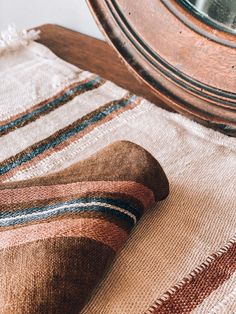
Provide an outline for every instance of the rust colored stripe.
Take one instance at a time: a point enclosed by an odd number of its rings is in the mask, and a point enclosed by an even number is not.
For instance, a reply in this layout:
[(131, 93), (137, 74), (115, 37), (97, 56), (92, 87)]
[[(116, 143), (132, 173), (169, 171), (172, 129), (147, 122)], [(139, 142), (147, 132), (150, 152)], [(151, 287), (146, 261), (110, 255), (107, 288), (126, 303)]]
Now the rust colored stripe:
[[(0, 129), (0, 137), (7, 134), (32, 122), (47, 114), (64, 105), (78, 96), (86, 92), (97, 88), (104, 84), (105, 80), (101, 79), (98, 77), (93, 76), (82, 81), (74, 83), (64, 89), (59, 93), (52, 97), (36, 105), (24, 112), (13, 117), (7, 121), (1, 122)], [(52, 105), (53, 101), (55, 103)]]
[[(83, 82), (81, 81), (78, 80), (78, 81), (66, 86), (56, 94), (52, 96), (47, 99), (40, 102), (26, 109), (26, 110), (13, 115), (6, 119), (2, 120), (0, 120), (0, 126), (1, 126), (10, 122), (20, 117), (25, 114), (29, 113), (39, 108), (49, 102), (53, 100), (58, 96), (61, 96), (65, 92), (71, 88), (72, 88), (78, 84)], [(82, 81), (86, 81), (96, 76), (94, 75), (93, 76), (89, 76)], [(78, 74), (78, 75), (82, 73), (84, 71), (80, 71)]]
[(230, 243), (216, 253), (210, 256), (205, 263), (202, 264), (187, 277), (183, 279), (182, 284), (176, 286), (168, 291), (150, 307), (146, 314), (184, 314), (190, 313), (208, 297), (212, 292), (216, 290), (226, 281), (231, 277), (236, 270), (236, 236)]
[(128, 233), (116, 225), (112, 223), (102, 219), (74, 218), (67, 218), (69, 219), (64, 219), (47, 223), (36, 224), (10, 230), (4, 231), (0, 233), (0, 250), (8, 248), (14, 246), (18, 246), (26, 243), (30, 243), (35, 241), (42, 240), (50, 238), (67, 237), (80, 237), (89, 238), (103, 243), (111, 248), (115, 251), (119, 250), (123, 245), (128, 237)]
[(107, 191), (101, 192), (89, 192), (89, 191), (82, 194), (78, 191), (79, 192), (69, 196), (64, 196), (50, 197), (46, 199), (42, 200), (38, 200), (22, 202), (18, 203), (9, 203), (4, 204), (0, 202), (0, 214), (1, 216), (1, 212), (13, 212), (17, 210), (22, 210), (33, 207), (44, 207), (48, 205), (52, 205), (58, 203), (68, 201), (72, 199), (85, 198), (93, 197), (94, 198), (104, 198), (114, 200), (122, 200), (126, 202), (131, 206), (134, 208), (138, 208), (143, 215), (144, 211), (144, 207), (142, 203), (137, 199), (132, 196), (131, 196), (126, 193), (106, 192)]
[(95, 182), (91, 181), (89, 182), (80, 182), (65, 184), (58, 185), (40, 186), (35, 186), (20, 188), (0, 190), (0, 206), (4, 208), (4, 204), (6, 205), (17, 204), (26, 202), (30, 202), (34, 203), (36, 201), (59, 197), (64, 197), (76, 195), (77, 197), (87, 193), (99, 192), (104, 193), (120, 193), (125, 194), (132, 197), (136, 199), (142, 203), (145, 209), (152, 207), (155, 203), (155, 198), (153, 192), (148, 188), (142, 184), (131, 181), (97, 181)]
[[(15, 173), (34, 164), (38, 162), (42, 159), (51, 155), (53, 152), (62, 150), (71, 143), (77, 139), (82, 137), (86, 134), (90, 132), (95, 128), (102, 124), (103, 124), (117, 116), (126, 110), (130, 110), (139, 104), (140, 100), (141, 99), (129, 93), (124, 97), (120, 99), (110, 102), (77, 120), (70, 125), (56, 132), (47, 138), (39, 142), (32, 145), (21, 152), (7, 159), (0, 163), (0, 170), (1, 182), (11, 178)], [(66, 136), (69, 138), (61, 140), (66, 134), (70, 134), (71, 130), (79, 127), (84, 124), (88, 124), (82, 131), (74, 132), (77, 134)], [(35, 154), (33, 153), (41, 147), (44, 147), (43, 151), (39, 153)], [(93, 118), (99, 116), (98, 122), (95, 120), (91, 123), (87, 121), (93, 120)], [(49, 144), (58, 140), (59, 138), (61, 142), (55, 145)], [(9, 164), (13, 165), (11, 169), (3, 169), (6, 167), (8, 168)], [(23, 158), (26, 160), (19, 163), (19, 160)], [(114, 110), (111, 108), (116, 108)], [(134, 100), (130, 99), (134, 98)], [(123, 106), (123, 102), (125, 103)], [(110, 112), (108, 111), (113, 110)]]

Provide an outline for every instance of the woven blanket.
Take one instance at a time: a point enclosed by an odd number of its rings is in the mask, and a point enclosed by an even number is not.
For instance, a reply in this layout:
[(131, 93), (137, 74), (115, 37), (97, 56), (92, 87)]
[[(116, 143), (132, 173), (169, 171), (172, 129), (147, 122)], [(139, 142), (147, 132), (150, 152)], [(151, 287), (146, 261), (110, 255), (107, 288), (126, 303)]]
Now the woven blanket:
[[(1, 190), (5, 185), (14, 189), (19, 181), (41, 177), (47, 175), (55, 177), (58, 172), (72, 167), (115, 141), (125, 140), (139, 145), (154, 156), (164, 168), (170, 183), (170, 196), (150, 210), (142, 218), (105, 278), (97, 288), (96, 292), (81, 313), (86, 314), (137, 314), (166, 313), (170, 314), (187, 313), (236, 313), (236, 171), (236, 140), (199, 125), (177, 114), (168, 112), (96, 75), (77, 68), (58, 58), (47, 48), (33, 41), (34, 36), (14, 34), (17, 40), (13, 41), (8, 38), (9, 33), (0, 37), (0, 138), (0, 172)], [(38, 269), (35, 264), (34, 275), (40, 277), (44, 265), (40, 261)], [(20, 261), (24, 258), (20, 255), (10, 259), (9, 263)], [(9, 302), (8, 296), (4, 298), (1, 292), (0, 302)], [(73, 276), (75, 268), (80, 266), (73, 262), (71, 266)], [(37, 290), (32, 289), (33, 296), (37, 301)], [(139, 164), (142, 170), (143, 159), (140, 157)], [(52, 248), (62, 245), (58, 241)], [(104, 250), (104, 264), (107, 255)], [(102, 256), (96, 262), (101, 264)], [(1, 200), (3, 204), (6, 199), (2, 196)], [(117, 166), (113, 173), (119, 172)], [(10, 280), (14, 280), (14, 271)], [(14, 313), (23, 313), (16, 309)], [(27, 313), (36, 313), (29, 309)], [(71, 309), (63, 312), (72, 313)], [(56, 280), (56, 286), (61, 284)]]

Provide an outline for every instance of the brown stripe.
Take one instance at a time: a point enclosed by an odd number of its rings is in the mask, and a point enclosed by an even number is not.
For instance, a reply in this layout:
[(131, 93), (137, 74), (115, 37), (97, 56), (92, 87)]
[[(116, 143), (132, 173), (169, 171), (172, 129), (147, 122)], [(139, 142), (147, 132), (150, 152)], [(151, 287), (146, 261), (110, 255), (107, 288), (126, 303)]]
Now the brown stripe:
[[(66, 212), (58, 216), (53, 217), (43, 218), (38, 221), (27, 222), (23, 224), (1, 228), (0, 229), (0, 233), (3, 229), (4, 231), (24, 227), (22, 226), (28, 225), (26, 226), (38, 224), (44, 222), (48, 223), (52, 221), (65, 219), (65, 218), (75, 218), (73, 219), (82, 218), (97, 218), (105, 220), (109, 222), (113, 223), (127, 232), (130, 232), (132, 228), (129, 223), (124, 220), (122, 220), (115, 216), (110, 213), (94, 211), (90, 211), (78, 212), (74, 213)], [(20, 203), (14, 203), (5, 205), (0, 203), (0, 212), (9, 211), (7, 212), (26, 209), (34, 207), (41, 207), (55, 204), (61, 202), (71, 200), (71, 196), (54, 198), (31, 201)], [(125, 201), (134, 208), (138, 208), (142, 212), (144, 211), (144, 207), (141, 201), (127, 194), (121, 193), (108, 193), (104, 192), (96, 192), (93, 193), (89, 192), (83, 194), (79, 193), (77, 195), (73, 195), (73, 198), (88, 197), (98, 197), (109, 198), (115, 200), (121, 200)]]
[[(46, 100), (43, 101), (37, 104), (32, 106), (26, 110), (17, 114), (14, 115), (7, 119), (3, 120), (0, 121), (0, 126), (1, 126), (10, 122), (20, 117), (25, 114), (29, 113), (39, 108), (48, 102), (52, 101), (53, 100), (57, 97), (61, 96), (61, 94), (62, 94), (68, 90), (72, 88), (77, 84), (78, 84), (83, 81), (78, 81), (75, 83), (73, 83), (68, 86), (67, 86), (61, 91), (55, 95), (54, 95)], [(79, 75), (84, 71), (80, 70), (82, 71), (78, 72), (78, 76)], [(91, 77), (87, 78), (90, 79), (90, 78)], [(95, 76), (94, 74), (93, 76)], [(87, 80), (86, 78), (85, 80)]]
[[(71, 143), (77, 139), (82, 137), (86, 134), (90, 132), (95, 128), (100, 125), (110, 120), (124, 111), (134, 107), (140, 101), (140, 97), (135, 102), (128, 105), (124, 108), (117, 110), (100, 121), (96, 122), (85, 128), (83, 132), (78, 133), (59, 144), (55, 147), (50, 148), (41, 153), (37, 156), (30, 160), (0, 176), (2, 181), (6, 180), (13, 176), (17, 172), (23, 169), (35, 164), (46, 157), (50, 156), (53, 152), (62, 150)], [(74, 122), (66, 127), (56, 132), (47, 138), (28, 147), (19, 153), (5, 160), (0, 163), (0, 167), (3, 167), (10, 163), (14, 162), (17, 160), (30, 153), (40, 146), (47, 144), (58, 137), (69, 131), (73, 129), (80, 124), (98, 114), (118, 103), (126, 99), (130, 98), (132, 94), (128, 93), (125, 97), (108, 103), (102, 106), (79, 119)]]
[[(0, 190), (20, 188), (30, 186), (38, 186), (42, 185), (44, 186), (56, 184), (66, 184), (71, 182), (88, 181), (124, 181), (128, 182), (130, 181), (137, 182), (148, 188), (154, 195), (155, 200), (161, 200), (167, 196), (169, 191), (169, 185), (165, 174), (161, 166), (151, 154), (137, 145), (126, 141), (119, 141), (108, 146), (85, 160), (81, 161), (62, 171), (47, 176), (14, 183), (15, 182), (0, 184)], [(130, 187), (123, 191), (121, 193), (130, 194)], [(115, 158), (110, 158), (115, 155)], [(133, 187), (131, 190), (134, 191)]]
[[(6, 210), (10, 208), (14, 209), (15, 207), (21, 209), (23, 204), (32, 204), (30, 205), (40, 202), (39, 204), (43, 204), (51, 199), (68, 199), (79, 197), (88, 196), (96, 194), (101, 196), (106, 195), (121, 196), (129, 200), (135, 201), (134, 207), (140, 203), (140, 208), (147, 209), (153, 205), (155, 201), (153, 192), (142, 184), (130, 181), (87, 181), (53, 185), (53, 179), (51, 185), (31, 186), (26, 186), (22, 187), (20, 183), (14, 183), (19, 185), (17, 188), (0, 190), (0, 210)], [(71, 172), (71, 178), (67, 179), (73, 182), (73, 179), (83, 179), (76, 176), (72, 178), (75, 173)], [(62, 174), (58, 176), (57, 182), (62, 178)], [(29, 183), (24, 181), (21, 183)]]
[(50, 223), (54, 221), (59, 221), (65, 219), (78, 219), (82, 218), (93, 219), (98, 219), (106, 221), (112, 223), (123, 230), (124, 231), (128, 233), (130, 233), (133, 227), (127, 222), (124, 220), (122, 220), (110, 213), (96, 211), (90, 210), (91, 211), (86, 211), (82, 212), (82, 211), (75, 213), (70, 213), (70, 212), (59, 215), (54, 217), (44, 218), (43, 218), (38, 221), (26, 222), (28, 223), (6, 227), (1, 227), (0, 230), (0, 241), (1, 239), (1, 233), (6, 231), (20, 228), (32, 225), (35, 225), (43, 223)]
[[(75, 98), (76, 97), (86, 92), (99, 87), (106, 82), (104, 81), (106, 80), (102, 80), (91, 86), (89, 86), (67, 97), (67, 99), (63, 101), (59, 104), (56, 106), (48, 108), (47, 110), (34, 116), (29, 119), (25, 120), (18, 124), (0, 132), (0, 137), (7, 134), (32, 122), (35, 121), (41, 117), (44, 116), (58, 108), (64, 105)], [(51, 102), (57, 98), (62, 96), (71, 89), (78, 85), (81, 85), (87, 83), (91, 80), (95, 78), (95, 75), (94, 77), (83, 80), (84, 81), (74, 83), (67, 87), (59, 93), (45, 101), (44, 101), (37, 105), (18, 115), (19, 116), (14, 116), (9, 122), (13, 121), (18, 118), (35, 110), (41, 107), (42, 107), (48, 103)], [(6, 122), (4, 123), (0, 123), (2, 124), (6, 124)]]
[(35, 110), (43, 106), (49, 102), (53, 101), (56, 98), (61, 96), (67, 91), (75, 86), (81, 82), (76, 81), (78, 82), (74, 83), (70, 84), (72, 85), (67, 86), (62, 90), (58, 93), (47, 99), (37, 104), (32, 106), (26, 110), (21, 112), (17, 114), (12, 116), (9, 118), (5, 120), (1, 120), (0, 122), (0, 126), (10, 123), (12, 121), (17, 119), (26, 114), (30, 113)]
[(231, 240), (229, 245), (227, 245), (217, 253), (214, 254), (207, 259), (208, 260), (191, 273), (188, 277), (184, 278), (181, 284), (174, 287), (165, 293), (163, 297), (155, 302), (145, 314), (176, 314), (189, 313), (204, 301), (211, 293), (219, 288), (225, 281), (229, 279), (236, 270), (236, 238)]
[(86, 302), (90, 297), (93, 290), (100, 281), (110, 265), (114, 257), (114, 251), (109, 247), (99, 242), (86, 238), (64, 238), (46, 239), (6, 249), (0, 251), (0, 285), (1, 289), (0, 304), (0, 313), (29, 313), (40, 314), (45, 313), (49, 314), (62, 313), (78, 314), (81, 310)]
[(73, 199), (86, 198), (108, 198), (114, 200), (120, 200), (124, 201), (130, 205), (135, 208), (139, 208), (139, 209), (143, 214), (144, 208), (143, 203), (139, 200), (129, 195), (130, 194), (112, 192), (110, 193), (105, 191), (92, 192), (88, 191), (83, 193), (79, 192), (72, 195), (57, 197), (52, 197), (44, 199), (36, 199), (33, 201), (28, 200), (24, 202), (16, 203), (13, 199), (13, 203), (5, 203), (0, 201), (0, 212), (5, 212), (3, 211), (12, 212), (19, 210), (35, 207), (43, 207), (49, 205), (53, 205), (62, 202), (68, 201)]
[(127, 239), (128, 235), (125, 231), (113, 223), (102, 219), (78, 217), (71, 218), (67, 217), (68, 218), (54, 220), (49, 222), (42, 222), (38, 224), (33, 224), (9, 230), (5, 230), (0, 233), (0, 250), (6, 248), (20, 245), (50, 238), (67, 237), (74, 237), (78, 238), (83, 237), (92, 239), (102, 243), (117, 252), (124, 244)]

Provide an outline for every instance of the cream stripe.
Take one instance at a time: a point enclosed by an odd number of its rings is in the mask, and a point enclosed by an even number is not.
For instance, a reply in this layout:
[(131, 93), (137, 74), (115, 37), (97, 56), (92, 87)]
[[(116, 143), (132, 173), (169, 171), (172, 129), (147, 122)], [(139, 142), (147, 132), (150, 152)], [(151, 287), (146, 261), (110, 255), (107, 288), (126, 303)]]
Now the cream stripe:
[(113, 210), (124, 214), (128, 216), (132, 219), (133, 219), (135, 225), (137, 222), (137, 220), (135, 215), (124, 209), (117, 206), (111, 205), (106, 203), (98, 202), (92, 202), (84, 204), (78, 203), (80, 202), (76, 202), (72, 204), (59, 206), (55, 208), (41, 211), (28, 214), (18, 215), (13, 217), (5, 218), (0, 219), (0, 224), (6, 222), (6, 223), (10, 223), (15, 221), (19, 219), (24, 219), (31, 218), (39, 216), (46, 214), (52, 214), (62, 209), (67, 209), (77, 207), (77, 208), (81, 208), (93, 206), (100, 206), (112, 209)]
[[(67, 64), (63, 63), (64, 61), (54, 57), (54, 60), (43, 59), (33, 56), (33, 60), (30, 60), (31, 56), (25, 52), (24, 62), (22, 65), (19, 59), (15, 66), (7, 62), (4, 63), (8, 65), (7, 71), (0, 71), (0, 96), (1, 94), (0, 103), (0, 120), (5, 120), (26, 110), (31, 108), (35, 104), (43, 101), (53, 96), (75, 81), (83, 79), (84, 73), (88, 76), (88, 72), (84, 71), (81, 74), (81, 70)], [(24, 49), (18, 52), (17, 58), (24, 53)], [(3, 62), (1, 55), (1, 60), (0, 69)], [(29, 78), (29, 71), (33, 74)], [(9, 89), (11, 92), (6, 93)], [(38, 72), (38, 76), (34, 74)], [(12, 64), (12, 58), (10, 57), (11, 62)], [(26, 57), (28, 61), (25, 62)], [(7, 107), (6, 104), (10, 104)]]
[(116, 225), (112, 223), (105, 220), (100, 219), (86, 218), (70, 218), (68, 219), (63, 219), (47, 223), (43, 223), (31, 225), (4, 231), (0, 233), (0, 249), (5, 249), (14, 246), (18, 246), (27, 243), (31, 243), (35, 241), (51, 238), (62, 237), (85, 237), (99, 241), (110, 247), (116, 251), (122, 247), (128, 236), (127, 232), (122, 229)]
[[(137, 142), (132, 136), (132, 132), (128, 132), (136, 119), (140, 116), (145, 116), (152, 107), (152, 104), (147, 105), (145, 100), (142, 100), (140, 104), (133, 109), (124, 112), (110, 121), (97, 127), (89, 133), (69, 145), (61, 151), (55, 151), (50, 155), (41, 160), (36, 164), (25, 169), (18, 170), (8, 181), (13, 181), (24, 180), (40, 176), (63, 169), (79, 161), (88, 157), (93, 153), (94, 153), (105, 146), (116, 140), (125, 139)], [(126, 123), (125, 128), (120, 127)]]
[(4, 125), (10, 122), (20, 118), (27, 112), (31, 112), (35, 110), (35, 109), (39, 109), (42, 106), (53, 101), (64, 94), (70, 89), (76, 86), (77, 85), (81, 84), (85, 81), (89, 81), (95, 78), (96, 77), (93, 73), (82, 71), (79, 76), (78, 74), (74, 80), (70, 80), (64, 87), (62, 86), (61, 85), (59, 89), (58, 87), (58, 93), (57, 90), (53, 93), (51, 97), (46, 97), (40, 101), (34, 101), (34, 102), (31, 106), (26, 108), (22, 107), (22, 111), (17, 114), (13, 114), (7, 119), (0, 119), (0, 125)]
[(30, 146), (50, 136), (59, 130), (64, 128), (83, 116), (96, 109), (108, 102), (124, 97), (127, 92), (121, 88), (117, 88), (112, 82), (107, 82), (100, 87), (80, 95), (76, 97), (65, 105), (58, 108), (35, 121), (0, 138), (0, 147), (3, 147), (0, 152), (0, 162), (15, 155)]

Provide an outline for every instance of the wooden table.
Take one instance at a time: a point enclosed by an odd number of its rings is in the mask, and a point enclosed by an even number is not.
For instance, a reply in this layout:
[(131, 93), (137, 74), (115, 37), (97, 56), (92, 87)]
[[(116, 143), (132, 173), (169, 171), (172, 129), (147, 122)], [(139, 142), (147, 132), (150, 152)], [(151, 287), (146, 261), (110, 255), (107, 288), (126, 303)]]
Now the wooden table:
[(77, 66), (82, 69), (90, 71), (95, 73), (138, 95), (142, 96), (161, 107), (166, 108), (164, 104), (160, 103), (159, 99), (147, 89), (145, 83), (141, 82), (130, 72), (114, 50), (105, 42), (56, 25), (47, 24), (36, 28), (42, 31), (39, 42), (50, 48), (57, 56)]

